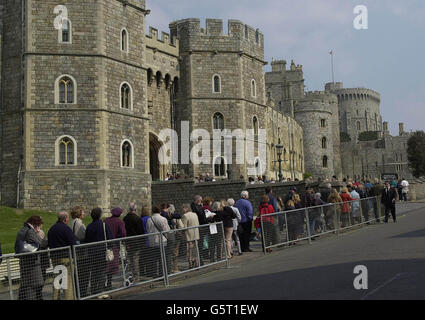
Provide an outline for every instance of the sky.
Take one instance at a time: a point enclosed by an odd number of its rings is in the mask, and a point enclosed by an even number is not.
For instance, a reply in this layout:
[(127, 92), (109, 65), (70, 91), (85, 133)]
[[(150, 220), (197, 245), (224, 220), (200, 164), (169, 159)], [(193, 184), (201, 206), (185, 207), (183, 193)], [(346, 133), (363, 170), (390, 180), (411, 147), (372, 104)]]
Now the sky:
[[(334, 65), (335, 81), (343, 82), (345, 88), (364, 87), (378, 91), (381, 95), (381, 113), (384, 121), (388, 121), (391, 134), (398, 135), (398, 122), (404, 122), (406, 131), (425, 130), (425, 1), (421, 0), (266, 0), (181, 0), (177, 1), (163, 0), (146, 0), (146, 7), (151, 10), (146, 22), (147, 31), (150, 25), (160, 31), (169, 32), (168, 24), (176, 20), (188, 18), (200, 18), (201, 27), (205, 27), (205, 18), (224, 19), (224, 32), (227, 33), (227, 19), (237, 19), (259, 30), (265, 35), (265, 59), (269, 63), (264, 70), (270, 72), (270, 61), (283, 59), (303, 65), (306, 91), (323, 90), (325, 83), (332, 81), (330, 51), (334, 51)], [(357, 15), (353, 9), (359, 5), (366, 5), (368, 17), (368, 29), (356, 30), (352, 24)]]

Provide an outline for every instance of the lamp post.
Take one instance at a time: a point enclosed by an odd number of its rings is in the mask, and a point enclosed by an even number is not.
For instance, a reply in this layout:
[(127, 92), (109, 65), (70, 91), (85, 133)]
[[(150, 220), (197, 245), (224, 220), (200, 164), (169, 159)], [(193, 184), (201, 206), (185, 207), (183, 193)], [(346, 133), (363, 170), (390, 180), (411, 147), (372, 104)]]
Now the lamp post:
[(283, 145), (281, 144), (281, 140), (279, 137), (278, 144), (276, 146), (276, 151), (278, 156), (278, 160), (277, 161), (279, 164), (279, 182), (282, 182), (283, 178), (282, 169), (282, 165), (281, 165), (283, 160), (281, 159), (282, 155)]

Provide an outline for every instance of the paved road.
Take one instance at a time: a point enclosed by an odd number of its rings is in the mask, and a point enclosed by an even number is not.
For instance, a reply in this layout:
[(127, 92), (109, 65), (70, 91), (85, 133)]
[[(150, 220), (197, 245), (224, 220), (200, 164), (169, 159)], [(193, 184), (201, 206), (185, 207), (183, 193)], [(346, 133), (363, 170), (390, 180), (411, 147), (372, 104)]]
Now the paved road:
[[(315, 242), (311, 245), (302, 245), (276, 251), (265, 256), (260, 253), (251, 253), (252, 257), (242, 256), (240, 260), (232, 261), (231, 269), (223, 269), (186, 280), (174, 287), (145, 293), (136, 293), (120, 297), (120, 299), (163, 300), (231, 300), (306, 299), (425, 299), (425, 203), (398, 204), (399, 213), (409, 211), (400, 216), (397, 223), (382, 224), (369, 226), (362, 229), (346, 233), (339, 236), (328, 237)], [(356, 265), (365, 265), (368, 269), (368, 290), (354, 290), (353, 281), (356, 276), (353, 272)]]

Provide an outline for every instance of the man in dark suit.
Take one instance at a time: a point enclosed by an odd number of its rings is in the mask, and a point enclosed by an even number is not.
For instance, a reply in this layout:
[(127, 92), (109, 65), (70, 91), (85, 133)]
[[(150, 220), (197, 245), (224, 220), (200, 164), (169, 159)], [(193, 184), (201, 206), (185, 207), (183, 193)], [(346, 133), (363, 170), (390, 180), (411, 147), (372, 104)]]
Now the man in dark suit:
[(396, 222), (396, 209), (395, 205), (397, 198), (397, 192), (395, 188), (391, 187), (389, 182), (387, 181), (386, 181), (384, 190), (383, 190), (381, 198), (381, 202), (385, 207), (385, 223), (388, 223), (389, 215), (390, 210), (394, 222)]

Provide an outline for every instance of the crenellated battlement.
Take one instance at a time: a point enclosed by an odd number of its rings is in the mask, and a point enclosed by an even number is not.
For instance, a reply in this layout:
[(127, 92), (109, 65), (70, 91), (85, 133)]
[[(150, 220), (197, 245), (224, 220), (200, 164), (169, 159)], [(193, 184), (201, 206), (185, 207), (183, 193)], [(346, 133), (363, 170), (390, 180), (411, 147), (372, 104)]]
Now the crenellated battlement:
[(158, 37), (158, 29), (151, 27), (149, 27), (149, 33), (146, 37), (146, 45), (148, 49), (157, 50), (177, 56), (178, 56), (179, 52), (179, 40), (176, 38), (172, 38), (169, 33), (161, 32), (161, 38)]
[(326, 91), (310, 91), (305, 93), (303, 101), (320, 101), (326, 103), (338, 103), (337, 95), (334, 94)]
[(181, 47), (183, 51), (197, 50), (206, 51), (239, 51), (248, 53), (260, 59), (264, 59), (264, 36), (262, 32), (238, 20), (228, 20), (228, 32), (225, 33), (223, 27), (223, 20), (219, 19), (206, 19), (205, 28), (202, 28), (200, 19), (196, 18), (190, 18), (172, 22), (169, 26), (171, 31), (171, 36), (179, 38)]

